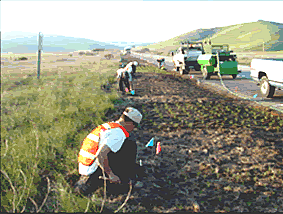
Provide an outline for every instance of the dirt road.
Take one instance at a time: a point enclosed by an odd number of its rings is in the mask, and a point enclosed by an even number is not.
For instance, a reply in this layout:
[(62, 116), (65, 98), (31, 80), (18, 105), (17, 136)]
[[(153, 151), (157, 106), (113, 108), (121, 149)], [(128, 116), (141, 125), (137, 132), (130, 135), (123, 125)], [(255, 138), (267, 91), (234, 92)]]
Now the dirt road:
[[(131, 135), (138, 140), (138, 157), (137, 162), (141, 161), (146, 168), (147, 176), (142, 180), (143, 188), (135, 188), (123, 211), (128, 212), (146, 211), (153, 212), (200, 211), (205, 212), (230, 211), (269, 212), (274, 211), (283, 212), (283, 195), (282, 191), (283, 183), (282, 173), (283, 143), (283, 114), (271, 111), (263, 107), (257, 106), (256, 109), (251, 109), (249, 101), (238, 100), (219, 94), (214, 94), (210, 90), (197, 86), (196, 82), (172, 74), (140, 73), (139, 69), (144, 69), (150, 71), (150, 67), (139, 68), (134, 80), (134, 86), (136, 90), (136, 96), (124, 96), (116, 105), (115, 112), (109, 112), (109, 120), (116, 119), (126, 106), (132, 106), (138, 108), (143, 113), (142, 133), (135, 132)], [(161, 154), (155, 155), (155, 146), (145, 148), (146, 143), (154, 136), (161, 144)], [(123, 201), (127, 194), (116, 196), (109, 196), (107, 209), (112, 210), (115, 203), (119, 200)], [(140, 65), (147, 63), (140, 61)]]

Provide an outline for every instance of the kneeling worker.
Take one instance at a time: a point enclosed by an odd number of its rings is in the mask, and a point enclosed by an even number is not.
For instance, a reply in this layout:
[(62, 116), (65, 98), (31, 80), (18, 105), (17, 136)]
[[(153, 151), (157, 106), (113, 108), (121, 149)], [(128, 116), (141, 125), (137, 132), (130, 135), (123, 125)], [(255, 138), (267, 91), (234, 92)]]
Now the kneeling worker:
[(127, 72), (125, 68), (121, 68), (117, 70), (117, 74), (118, 90), (119, 90), (123, 93), (121, 94), (125, 94), (124, 88), (124, 84), (127, 92), (127, 89), (130, 89), (130, 85), (129, 81), (130, 77), (129, 73)]
[(139, 62), (135, 61), (131, 63), (132, 68), (132, 72), (130, 73), (132, 73), (132, 77), (134, 77), (136, 72), (136, 68), (138, 65), (138, 63)]
[(125, 69), (128, 73), (129, 77), (129, 82), (131, 94), (133, 91), (133, 81), (132, 77), (133, 67), (132, 69), (133, 62), (131, 62), (127, 64), (125, 68)]
[(79, 167), (79, 174), (81, 174), (81, 178), (75, 185), (75, 192), (86, 194), (90, 194), (92, 192), (99, 186), (103, 186), (103, 179), (98, 178), (103, 175), (102, 169), (104, 170), (105, 176), (108, 176), (107, 180), (111, 183), (124, 183), (135, 178), (135, 176), (141, 172), (141, 168), (136, 163), (137, 146), (135, 141), (129, 139), (129, 133), (133, 131), (133, 129), (139, 125), (143, 115), (136, 109), (128, 106), (117, 121), (109, 122), (101, 125), (94, 129), (84, 140), (78, 157)]
[(158, 59), (157, 60), (158, 64), (158, 68), (164, 70), (165, 70), (165, 59), (161, 57)]

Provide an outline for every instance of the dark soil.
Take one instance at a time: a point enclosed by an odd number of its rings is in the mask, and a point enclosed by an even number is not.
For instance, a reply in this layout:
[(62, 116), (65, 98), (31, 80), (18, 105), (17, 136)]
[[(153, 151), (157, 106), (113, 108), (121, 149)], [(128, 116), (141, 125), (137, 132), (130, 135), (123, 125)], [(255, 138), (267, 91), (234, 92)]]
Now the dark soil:
[[(136, 107), (143, 113), (142, 130), (133, 132), (131, 136), (137, 139), (138, 149), (137, 163), (141, 160), (146, 169), (147, 177), (142, 180), (143, 188), (134, 188), (128, 202), (121, 211), (126, 212), (136, 212), (140, 211), (155, 212), (197, 211), (204, 212), (227, 212), (231, 211), (242, 212), (283, 212), (283, 162), (283, 114), (259, 106), (255, 106), (249, 101), (234, 99), (234, 97), (216, 93), (197, 85), (194, 81), (183, 78), (170, 72), (166, 74), (152, 73), (143, 73), (138, 71), (152, 69), (149, 67), (139, 67), (134, 79), (135, 96), (125, 95), (115, 105), (115, 112), (108, 112), (108, 120), (117, 119), (126, 106)], [(123, 203), (128, 192), (123, 193), (117, 196), (107, 194), (107, 202), (105, 210), (113, 210)], [(153, 136), (156, 140), (154, 147), (144, 147)], [(161, 142), (161, 153), (155, 154), (156, 142)], [(146, 64), (139, 60), (141, 66)]]

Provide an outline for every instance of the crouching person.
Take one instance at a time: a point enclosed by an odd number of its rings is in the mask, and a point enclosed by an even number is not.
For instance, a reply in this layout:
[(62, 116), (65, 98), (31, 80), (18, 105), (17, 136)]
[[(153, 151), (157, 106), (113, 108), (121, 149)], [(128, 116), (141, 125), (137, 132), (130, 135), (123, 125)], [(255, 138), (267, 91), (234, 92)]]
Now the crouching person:
[(138, 62), (136, 61), (132, 62), (131, 63), (130, 61), (129, 66), (131, 66), (131, 73), (132, 77), (135, 77), (136, 69), (137, 65), (138, 67)]
[(161, 57), (162, 58), (157, 59), (158, 64), (158, 68), (164, 70), (165, 70), (165, 59)]
[[(129, 83), (130, 76), (126, 69), (125, 68), (121, 68), (117, 70), (117, 77), (118, 87), (118, 91), (121, 91), (123, 95), (124, 94), (125, 94), (125, 89), (126, 90), (127, 93), (130, 88), (130, 81)], [(125, 88), (124, 90), (124, 85), (125, 87)]]
[(129, 76), (129, 82), (131, 94), (134, 90), (133, 87), (133, 77), (132, 79), (133, 71), (133, 64), (134, 66), (133, 62), (131, 62), (127, 64), (125, 68), (125, 69), (127, 72)]
[(104, 180), (99, 178), (103, 175), (103, 170), (108, 181), (115, 184), (127, 183), (131, 180), (135, 180), (137, 173), (141, 171), (140, 166), (136, 164), (137, 146), (134, 140), (129, 140), (130, 134), (139, 124), (142, 118), (142, 115), (136, 108), (128, 107), (117, 121), (109, 122), (101, 125), (96, 128), (84, 139), (78, 158), (79, 166), (78, 166), (81, 177), (74, 187), (76, 192), (86, 195), (91, 194), (98, 186), (103, 186)]

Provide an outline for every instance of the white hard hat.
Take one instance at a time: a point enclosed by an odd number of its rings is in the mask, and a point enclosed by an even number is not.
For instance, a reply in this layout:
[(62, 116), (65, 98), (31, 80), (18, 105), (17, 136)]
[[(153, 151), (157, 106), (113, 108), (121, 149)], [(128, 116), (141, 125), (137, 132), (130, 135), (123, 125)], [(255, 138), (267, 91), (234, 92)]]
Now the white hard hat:
[(132, 63), (136, 66), (139, 64), (137, 63), (139, 62), (135, 61)]
[(139, 124), (142, 118), (142, 114), (136, 109), (132, 107), (127, 107), (125, 111), (122, 113), (125, 115), (135, 122)]

